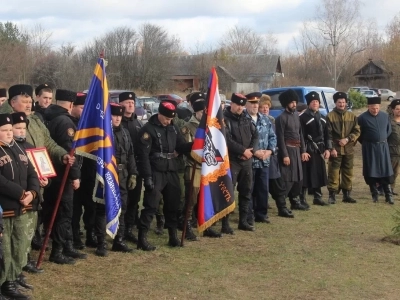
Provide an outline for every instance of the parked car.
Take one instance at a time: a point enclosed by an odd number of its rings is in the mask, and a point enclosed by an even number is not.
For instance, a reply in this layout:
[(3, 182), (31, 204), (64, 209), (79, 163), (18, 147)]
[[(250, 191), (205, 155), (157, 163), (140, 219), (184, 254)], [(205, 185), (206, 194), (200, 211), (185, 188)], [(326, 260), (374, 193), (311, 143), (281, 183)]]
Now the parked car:
[(396, 93), (388, 89), (380, 89), (381, 93), (381, 95), (380, 95), (382, 100), (392, 101), (396, 96)]
[(145, 109), (149, 110), (149, 106), (151, 105), (155, 105), (156, 103), (157, 107), (158, 107), (160, 100), (159, 100), (155, 97), (151, 97), (144, 96), (140, 97), (137, 97), (137, 98), (141, 103)]
[[(135, 102), (135, 112), (137, 116), (138, 119), (145, 123), (147, 122), (149, 116), (147, 111), (143, 106), (141, 102), (136, 97)], [(127, 90), (109, 90), (110, 100), (110, 102), (117, 103), (119, 103), (119, 94), (121, 94), (123, 92), (131, 92)]]
[(381, 90), (376, 88), (370, 88), (370, 90), (374, 90), (377, 94), (379, 96), (381, 96)]
[(373, 90), (362, 90), (361, 92), (365, 97), (370, 98), (374, 97), (378, 97), (378, 94)]
[(369, 90), (370, 88), (366, 86), (360, 86), (356, 87), (350, 87), (348, 90), (349, 93), (351, 90), (356, 90), (354, 91), (360, 92), (364, 90)]
[(160, 94), (156, 96), (155, 97), (160, 101), (167, 100), (171, 100), (176, 102), (177, 104), (181, 104), (180, 103), (185, 100), (183, 99), (179, 96), (175, 94)]
[[(325, 115), (335, 107), (333, 99), (333, 94), (337, 92), (334, 88), (330, 87), (303, 86), (302, 86), (294, 86), (290, 87), (273, 88), (261, 91), (262, 94), (266, 94), (270, 96), (272, 105), (270, 109), (270, 115), (276, 118), (278, 116), (282, 113), (283, 109), (279, 101), (279, 95), (283, 92), (289, 89), (293, 89), (299, 97), (299, 103), (306, 103), (305, 95), (312, 91), (317, 92), (320, 96), (321, 102), (319, 111), (320, 110), (321, 114)], [(327, 105), (328, 109), (325, 109)]]

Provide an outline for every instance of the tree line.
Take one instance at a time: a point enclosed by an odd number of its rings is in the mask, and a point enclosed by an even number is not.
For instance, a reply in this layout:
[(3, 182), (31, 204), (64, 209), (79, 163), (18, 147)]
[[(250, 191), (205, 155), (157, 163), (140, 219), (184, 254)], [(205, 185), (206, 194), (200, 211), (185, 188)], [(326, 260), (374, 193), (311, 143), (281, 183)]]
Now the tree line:
[[(379, 33), (376, 21), (362, 19), (359, 0), (321, 0), (314, 13), (315, 19), (304, 21), (299, 33), (293, 40), (294, 50), (283, 52), (277, 49), (277, 37), (271, 32), (261, 34), (246, 26), (235, 26), (227, 31), (215, 45), (206, 47), (199, 44), (190, 49), (184, 49), (178, 37), (172, 35), (163, 27), (149, 23), (144, 23), (137, 28), (125, 27), (115, 28), (98, 37), (95, 37), (79, 48), (72, 44), (64, 44), (58, 47), (52, 46), (51, 33), (38, 24), (26, 30), (11, 22), (0, 22), (0, 84), (7, 86), (16, 83), (27, 83), (35, 86), (44, 82), (52, 84), (56, 87), (77, 90), (87, 89), (92, 75), (94, 64), (103, 48), (107, 62), (107, 74), (110, 88), (119, 89), (131, 89), (149, 93), (171, 90), (170, 79), (174, 66), (172, 57), (193, 54), (198, 57), (197, 62), (191, 66), (190, 73), (198, 75), (203, 87), (207, 82), (210, 66), (232, 64), (235, 55), (280, 54), (284, 76), (277, 85), (304, 85), (333, 86), (343, 90), (356, 83), (353, 74), (371, 59), (385, 61), (389, 71), (393, 74), (391, 85), (392, 90), (400, 90), (400, 13), (386, 24), (385, 35)], [(246, 65), (234, 68), (240, 72), (246, 69)]]

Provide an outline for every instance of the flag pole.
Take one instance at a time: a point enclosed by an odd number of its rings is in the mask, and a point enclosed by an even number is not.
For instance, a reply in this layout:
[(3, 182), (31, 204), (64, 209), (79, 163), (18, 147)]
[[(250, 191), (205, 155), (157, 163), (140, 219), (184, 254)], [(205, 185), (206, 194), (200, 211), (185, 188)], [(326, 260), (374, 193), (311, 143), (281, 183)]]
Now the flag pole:
[(193, 185), (196, 168), (196, 163), (195, 161), (192, 170), (191, 178), (190, 183), (189, 194), (187, 199), (185, 199), (185, 203), (186, 207), (185, 216), (182, 233), (181, 243), (181, 247), (185, 246), (184, 245), (184, 241), (186, 233), (188, 219), (189, 217), (189, 203), (190, 203), (193, 196)]
[[(50, 222), (47, 229), (46, 228), (46, 233), (44, 241), (42, 246), (40, 252), (36, 266), (36, 268), (40, 268), (41, 264), (42, 264), (45, 251), (46, 248), (48, 243), (49, 238), (58, 210), (61, 200), (62, 195), (64, 190), (68, 174), (71, 167), (71, 166), (67, 161), (67, 163), (62, 180), (61, 185), (56, 202), (54, 208)], [(75, 148), (72, 148), (69, 154), (70, 158), (71, 157), (75, 156), (74, 155)]]

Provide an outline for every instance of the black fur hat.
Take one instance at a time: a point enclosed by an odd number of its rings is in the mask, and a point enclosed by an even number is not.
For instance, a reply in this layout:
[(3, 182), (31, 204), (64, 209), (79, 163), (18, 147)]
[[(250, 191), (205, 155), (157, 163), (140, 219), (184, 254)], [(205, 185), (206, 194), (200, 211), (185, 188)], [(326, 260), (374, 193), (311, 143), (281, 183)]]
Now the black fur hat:
[(305, 95), (305, 98), (308, 106), (313, 100), (318, 100), (319, 104), (320, 102), (320, 97), (318, 93), (314, 91), (312, 91)]
[(294, 101), (298, 102), (298, 96), (294, 90), (290, 89), (287, 90), (279, 95), (279, 101), (284, 108), (290, 103)]

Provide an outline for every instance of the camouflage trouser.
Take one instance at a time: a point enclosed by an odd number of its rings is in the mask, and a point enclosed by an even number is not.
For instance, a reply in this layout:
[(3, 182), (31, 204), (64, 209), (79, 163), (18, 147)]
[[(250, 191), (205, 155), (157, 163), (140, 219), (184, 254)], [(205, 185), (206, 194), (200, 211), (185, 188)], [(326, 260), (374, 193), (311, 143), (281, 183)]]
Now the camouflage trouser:
[(328, 170), (328, 185), (327, 187), (329, 191), (339, 191), (339, 189), (342, 189), (350, 191), (352, 190), (353, 166), (354, 158), (354, 154), (348, 155), (339, 155), (338, 153), (338, 157), (329, 157)]
[[(180, 171), (179, 169), (178, 174), (180, 182), (181, 196), (179, 207), (179, 211), (180, 213), (183, 209), (183, 208), (185, 201), (185, 195), (184, 190), (185, 188), (184, 173), (185, 175), (184, 171)], [(159, 216), (163, 216), (163, 204), (164, 206), (163, 198), (160, 199), (158, 210), (157, 208), (156, 215)]]
[(27, 231), (27, 226), (26, 226), (28, 218), (27, 213), (17, 217), (3, 218), (3, 225), (4, 228), (3, 233), (3, 260), (1, 264), (0, 277), (0, 284), (2, 284), (6, 281), (14, 281), (17, 277), (22, 271), (22, 267), (26, 265), (27, 258), (26, 247), (26, 242), (28, 234)]
[[(185, 192), (184, 194), (185, 198), (185, 202), (186, 202), (188, 206), (187, 210), (188, 216), (188, 220), (192, 220), (193, 209), (197, 202), (200, 189), (201, 171), (201, 169), (196, 169), (193, 182), (193, 184), (191, 180), (193, 169), (192, 167), (186, 167), (184, 179), (185, 179)], [(190, 194), (191, 191), (191, 196)]]
[(400, 157), (396, 156), (392, 156), (391, 158), (391, 162), (394, 174), (394, 178), (392, 186), (393, 190), (394, 189), (396, 184), (396, 180), (400, 172)]
[(31, 242), (33, 237), (35, 233), (36, 227), (37, 225), (38, 215), (37, 211), (27, 211), (26, 215), (27, 215), (26, 231), (27, 235), (27, 239), (26, 252), (27, 254), (30, 253), (31, 247)]

